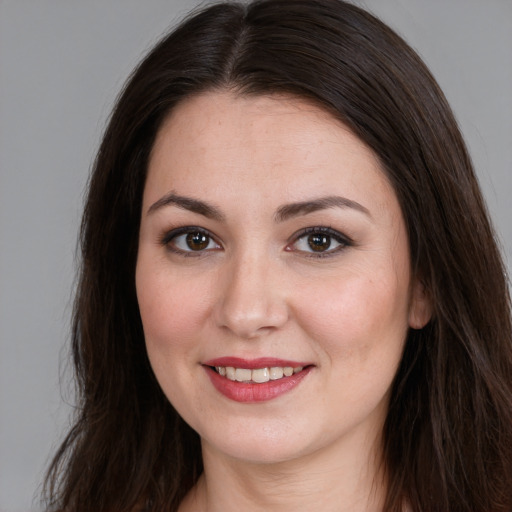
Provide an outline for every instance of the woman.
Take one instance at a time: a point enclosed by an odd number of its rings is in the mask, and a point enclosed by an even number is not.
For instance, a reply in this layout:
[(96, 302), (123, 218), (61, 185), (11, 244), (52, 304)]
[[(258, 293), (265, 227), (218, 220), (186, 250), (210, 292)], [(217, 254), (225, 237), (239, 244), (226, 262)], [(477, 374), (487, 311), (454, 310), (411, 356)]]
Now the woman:
[(154, 48), (135, 71), (116, 105), (96, 161), (82, 225), (83, 266), (76, 300), (73, 347), (81, 400), (77, 421), (55, 458), (48, 478), (51, 510), (226, 510), (503, 511), (512, 509), (512, 333), (509, 296), (502, 262), (464, 143), (441, 91), (416, 54), (392, 31), (363, 10), (337, 0), (272, 0), (248, 4), (218, 4), (194, 15)]

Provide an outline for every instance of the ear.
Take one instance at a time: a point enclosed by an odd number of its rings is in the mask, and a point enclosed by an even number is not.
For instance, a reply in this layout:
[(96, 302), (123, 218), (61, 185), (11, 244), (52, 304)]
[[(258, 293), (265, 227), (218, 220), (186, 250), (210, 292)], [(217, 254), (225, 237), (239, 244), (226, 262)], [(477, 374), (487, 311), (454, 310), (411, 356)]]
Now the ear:
[(430, 320), (432, 316), (432, 303), (431, 298), (423, 282), (417, 277), (412, 284), (411, 297), (408, 320), (409, 322), (409, 326), (414, 329), (422, 329)]

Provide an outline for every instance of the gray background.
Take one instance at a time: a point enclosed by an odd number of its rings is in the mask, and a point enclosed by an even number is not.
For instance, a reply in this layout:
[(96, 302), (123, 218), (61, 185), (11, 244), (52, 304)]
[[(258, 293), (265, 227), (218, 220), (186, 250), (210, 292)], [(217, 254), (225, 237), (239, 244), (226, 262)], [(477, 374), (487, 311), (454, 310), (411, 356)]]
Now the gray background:
[[(74, 273), (74, 251), (84, 188), (91, 162), (113, 100), (133, 66), (162, 33), (198, 2), (189, 0), (89, 0), (85, 2), (57, 0), (0, 0), (0, 451), (0, 512), (40, 510), (34, 497), (50, 453), (66, 429), (72, 398), (66, 347)], [(454, 108), (470, 148), (510, 269), (512, 260), (512, 147), (512, 0), (369, 0), (360, 2), (399, 31), (426, 60)]]

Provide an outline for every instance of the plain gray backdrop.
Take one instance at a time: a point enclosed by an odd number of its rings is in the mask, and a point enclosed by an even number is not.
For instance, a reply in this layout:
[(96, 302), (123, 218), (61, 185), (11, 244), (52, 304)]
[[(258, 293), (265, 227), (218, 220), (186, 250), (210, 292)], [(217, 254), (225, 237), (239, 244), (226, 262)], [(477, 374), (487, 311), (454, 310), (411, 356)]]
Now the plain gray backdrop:
[[(160, 36), (198, 2), (191, 0), (88, 0), (84, 2), (57, 0), (0, 0), (0, 447), (0, 512), (20, 512), (41, 510), (35, 497), (45, 465), (67, 427), (73, 395), (67, 364), (67, 344), (75, 265), (74, 257), (83, 193), (92, 160), (114, 98), (131, 69)], [(390, 24), (419, 52), (434, 73), (454, 109), (470, 149), (510, 270), (512, 259), (512, 74), (512, 0), (369, 0), (358, 2)]]

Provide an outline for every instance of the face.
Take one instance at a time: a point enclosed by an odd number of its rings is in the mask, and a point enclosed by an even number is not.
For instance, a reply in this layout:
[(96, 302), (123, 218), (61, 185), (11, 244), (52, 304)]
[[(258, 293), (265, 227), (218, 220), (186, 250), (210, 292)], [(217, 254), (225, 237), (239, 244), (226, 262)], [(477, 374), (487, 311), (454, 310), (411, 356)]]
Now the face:
[(136, 275), (137, 293), (149, 357), (155, 374), (168, 399), (202, 439), (203, 449), (252, 462), (284, 461), (377, 438), (385, 418), (390, 386), (400, 360), (409, 327), (421, 327), (429, 318), (419, 285), (411, 278), (407, 237), (398, 201), (374, 154), (353, 134), (330, 115), (303, 100), (279, 96), (242, 97), (231, 93), (212, 92), (181, 102), (162, 126), (152, 151), (144, 194)]

